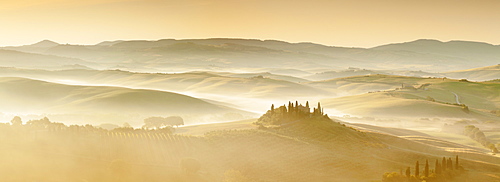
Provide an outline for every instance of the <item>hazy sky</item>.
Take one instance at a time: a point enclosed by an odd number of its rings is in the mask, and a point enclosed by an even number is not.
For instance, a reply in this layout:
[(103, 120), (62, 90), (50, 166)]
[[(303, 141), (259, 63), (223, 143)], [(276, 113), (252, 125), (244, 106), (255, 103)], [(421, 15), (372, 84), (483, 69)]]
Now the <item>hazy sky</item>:
[(60, 43), (83, 44), (93, 44), (106, 40), (120, 40), (143, 39), (152, 40), (168, 38), (205, 38), (216, 37), (274, 39), (292, 42), (312, 42), (335, 46), (368, 47), (389, 43), (410, 41), (421, 38), (438, 39), (443, 41), (454, 40), (468, 40), (500, 44), (500, 0), (83, 0), (0, 0), (0, 45), (15, 45), (30, 44), (45, 39), (49, 39)]

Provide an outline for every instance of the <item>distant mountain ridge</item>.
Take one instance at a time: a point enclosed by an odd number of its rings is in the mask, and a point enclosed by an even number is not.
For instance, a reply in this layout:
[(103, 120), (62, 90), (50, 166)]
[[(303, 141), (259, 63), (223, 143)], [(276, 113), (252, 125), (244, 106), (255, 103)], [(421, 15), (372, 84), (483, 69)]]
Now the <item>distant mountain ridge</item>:
[(29, 53), (21, 51), (9, 50), (4, 50), (0, 49), (0, 66), (11, 67), (26, 68), (49, 69), (54, 69), (61, 68), (68, 65), (82, 65), (90, 67), (96, 67), (97, 64), (89, 61), (81, 60), (83, 59), (65, 57), (54, 55), (49, 55), (33, 53)]
[(107, 41), (94, 45), (63, 45), (47, 40), (27, 46), (13, 47), (3, 47), (2, 49), (75, 58), (98, 63), (100, 68), (110, 68), (117, 65), (134, 71), (157, 70), (171, 70), (188, 69), (205, 70), (237, 68), (277, 68), (310, 70), (325, 69), (340, 69), (350, 67), (361, 67), (371, 69), (423, 70), (437, 72), (442, 72), (488, 66), (500, 63), (500, 46), (485, 43), (468, 41), (455, 41), (443, 42), (436, 40), (422, 39), (409, 42), (383, 45), (372, 48), (352, 48), (329, 46), (312, 43), (292, 43), (274, 40), (238, 39), (214, 38), (210, 39), (164, 39), (153, 41), (140, 40), (124, 41)]

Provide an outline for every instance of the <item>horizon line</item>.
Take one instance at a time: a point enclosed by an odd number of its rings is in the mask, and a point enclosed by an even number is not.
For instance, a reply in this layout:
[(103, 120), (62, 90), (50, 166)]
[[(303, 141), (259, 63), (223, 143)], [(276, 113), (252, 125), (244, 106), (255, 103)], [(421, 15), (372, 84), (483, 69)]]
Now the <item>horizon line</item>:
[(41, 42), (48, 41), (53, 42), (60, 45), (69, 45), (90, 46), (94, 46), (104, 42), (129, 41), (145, 41), (152, 42), (164, 40), (173, 40), (177, 41), (188, 40), (204, 40), (217, 39), (240, 40), (244, 40), (263, 41), (261, 42), (268, 41), (274, 41), (287, 43), (294, 44), (313, 44), (331, 47), (348, 48), (355, 48), (368, 49), (386, 45), (406, 43), (425, 40), (430, 41), (437, 41), (442, 43), (455, 42), (463, 42), (482, 43), (491, 45), (496, 46), (500, 46), (500, 44), (495, 44), (487, 42), (478, 41), (470, 40), (465, 40), (453, 39), (444, 41), (442, 40), (430, 38), (420, 38), (409, 41), (387, 43), (369, 47), (353, 46), (341, 46), (318, 43), (310, 41), (288, 41), (276, 39), (267, 39), (251, 38), (229, 37), (212, 37), (210, 38), (171, 38), (149, 39), (123, 39), (107, 40), (103, 40), (93, 44), (86, 43), (82, 44), (76, 43), (60, 43), (56, 41), (49, 39), (44, 39), (30, 44), (10, 45), (0, 45), (0, 47), (16, 47), (33, 45)]

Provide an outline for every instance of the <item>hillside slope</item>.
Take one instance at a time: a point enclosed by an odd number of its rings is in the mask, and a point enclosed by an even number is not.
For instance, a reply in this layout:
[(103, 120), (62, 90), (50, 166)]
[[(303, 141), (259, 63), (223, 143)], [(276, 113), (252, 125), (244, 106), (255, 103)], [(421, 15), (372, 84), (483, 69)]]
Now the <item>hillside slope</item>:
[(485, 81), (489, 80), (500, 79), (500, 64), (498, 65), (490, 66), (478, 68), (464, 70), (460, 70), (443, 73), (447, 76), (451, 78), (462, 79), (466, 79), (474, 81)]
[(220, 75), (216, 72), (193, 72), (168, 74), (138, 73), (116, 70), (65, 70), (57, 71), (31, 70), (0, 67), (0, 76), (9, 77), (21, 77), (42, 79), (54, 82), (71, 82), (83, 84), (87, 84), (112, 85), (128, 87), (135, 87), (180, 92), (188, 92), (204, 94), (213, 94), (225, 96), (239, 96), (247, 98), (275, 98), (281, 96), (285, 93), (289, 97), (301, 97), (311, 95), (331, 95), (333, 94), (324, 90), (293, 82), (302, 80), (293, 77), (270, 74), (240, 74), (220, 73)]
[[(468, 82), (449, 79), (408, 77), (379, 75), (371, 75), (367, 76), (359, 76), (312, 83), (310, 84), (321, 84), (325, 87), (329, 86), (333, 89), (346, 89), (342, 87), (359, 90), (365, 88), (387, 90), (383, 92), (367, 93), (363, 94), (322, 100), (325, 105), (354, 115), (363, 116), (368, 116), (387, 117), (391, 116), (406, 117), (443, 117), (462, 118), (489, 117), (488, 111), (500, 109), (500, 84), (492, 82)], [(465, 104), (471, 112), (469, 113), (462, 108), (461, 104)]]
[[(4, 112), (12, 113), (35, 114), (52, 114), (65, 115), (69, 114), (84, 115), (140, 115), (144, 117), (154, 115), (177, 115), (198, 117), (222, 115), (226, 113), (231, 113), (250, 114), (239, 110), (217, 105), (195, 98), (184, 95), (169, 92), (139, 89), (132, 89), (116, 87), (92, 86), (75, 86), (59, 84), (22, 78), (9, 78), (5, 77), (0, 79), (0, 98), (3, 102), (0, 105), (0, 109)], [(191, 119), (187, 122), (196, 122)], [(142, 122), (138, 120), (133, 123)]]

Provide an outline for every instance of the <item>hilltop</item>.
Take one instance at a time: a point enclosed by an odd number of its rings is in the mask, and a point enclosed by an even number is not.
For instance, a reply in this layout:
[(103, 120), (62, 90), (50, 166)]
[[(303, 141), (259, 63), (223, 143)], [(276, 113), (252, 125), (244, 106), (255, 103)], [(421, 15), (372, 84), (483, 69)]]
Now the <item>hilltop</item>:
[(53, 41), (48, 40), (44, 40), (39, 42), (38, 42), (34, 44), (25, 46), (23, 47), (33, 47), (46, 48), (58, 46), (59, 44)]

